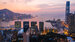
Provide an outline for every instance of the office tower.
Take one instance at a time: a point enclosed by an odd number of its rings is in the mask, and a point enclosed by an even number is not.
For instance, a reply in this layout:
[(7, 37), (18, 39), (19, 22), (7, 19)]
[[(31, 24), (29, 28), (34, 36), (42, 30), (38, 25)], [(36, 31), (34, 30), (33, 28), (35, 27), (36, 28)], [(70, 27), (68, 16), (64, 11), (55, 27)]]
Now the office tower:
[(73, 35), (71, 37), (75, 39), (74, 36), (75, 38), (75, 14), (71, 14), (70, 16), (69, 14), (69, 31), (70, 35)]
[(70, 13), (70, 1), (67, 1), (66, 4), (66, 13), (65, 17), (65, 21), (68, 25), (69, 20), (68, 22), (68, 16)]
[(35, 33), (38, 28), (37, 27), (37, 22), (33, 22), (35, 21), (31, 22), (31, 29), (32, 33), (31, 31), (32, 34)]
[(15, 28), (21, 28), (21, 21), (15, 21)]
[(23, 27), (25, 33), (28, 29), (29, 27), (29, 21), (25, 21), (23, 23)]
[(75, 32), (75, 14), (71, 14), (70, 16), (69, 14), (69, 27), (70, 31), (68, 32), (72, 33)]
[(40, 32), (43, 32), (44, 26), (44, 22), (39, 22), (39, 28)]
[(66, 14), (70, 13), (70, 1), (67, 1), (66, 4)]

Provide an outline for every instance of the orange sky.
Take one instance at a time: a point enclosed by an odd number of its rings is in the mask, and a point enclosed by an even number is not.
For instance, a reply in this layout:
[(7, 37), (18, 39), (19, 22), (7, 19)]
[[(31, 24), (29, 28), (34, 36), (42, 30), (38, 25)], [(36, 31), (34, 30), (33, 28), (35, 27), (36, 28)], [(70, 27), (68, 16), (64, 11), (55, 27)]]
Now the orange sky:
[[(2, 9), (6, 8), (15, 12), (24, 13), (36, 14), (40, 13), (41, 14), (45, 12), (49, 13), (56, 12), (60, 12), (65, 11), (65, 8), (66, 4), (65, 6), (66, 1), (69, 1), (67, 0), (0, 0), (0, 9)], [(75, 7), (74, 9), (75, 5), (75, 0), (69, 0), (71, 3), (71, 10), (72, 12), (75, 11)]]

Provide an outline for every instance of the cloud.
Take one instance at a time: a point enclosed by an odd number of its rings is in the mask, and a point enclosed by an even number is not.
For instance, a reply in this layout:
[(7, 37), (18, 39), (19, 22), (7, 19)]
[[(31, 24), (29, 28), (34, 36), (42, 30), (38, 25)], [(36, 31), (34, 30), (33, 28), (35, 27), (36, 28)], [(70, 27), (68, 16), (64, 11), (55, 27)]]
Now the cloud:
[(25, 2), (30, 2), (34, 0), (32, 0), (25, 0)]
[(72, 3), (71, 6), (75, 6), (75, 3)]
[(4, 2), (2, 3), (6, 4), (6, 2), (11, 3), (24, 3), (22, 2), (26, 3), (34, 1), (32, 0), (3, 0), (0, 2)]
[(37, 6), (43, 8), (47, 8), (51, 5), (45, 4), (41, 4)]
[(59, 5), (61, 4), (52, 4), (54, 5), (50, 4), (40, 4), (36, 7), (40, 8), (38, 12), (40, 14), (64, 14), (65, 9), (65, 5), (63, 4)]
[(7, 2), (2, 2), (2, 4), (7, 4)]
[(24, 4), (25, 2), (26, 4), (35, 0), (24, 0)]
[(59, 9), (63, 9), (65, 7), (62, 3), (62, 5), (58, 4), (60, 5), (53, 5), (45, 4), (41, 4), (37, 6), (39, 7), (37, 8), (40, 8), (40, 10), (50, 10)]
[(23, 2), (27, 3), (32, 1), (34, 0), (14, 0), (17, 2)]
[(0, 3), (3, 4), (11, 4), (11, 3), (16, 1), (13, 0), (1, 0)]

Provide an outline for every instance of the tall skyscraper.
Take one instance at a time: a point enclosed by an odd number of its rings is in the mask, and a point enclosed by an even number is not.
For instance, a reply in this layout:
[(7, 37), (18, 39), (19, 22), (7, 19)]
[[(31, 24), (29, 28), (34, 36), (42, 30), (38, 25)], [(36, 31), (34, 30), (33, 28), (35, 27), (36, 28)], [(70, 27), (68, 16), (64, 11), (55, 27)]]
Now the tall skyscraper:
[(65, 21), (68, 25), (69, 20), (68, 22), (68, 16), (70, 13), (70, 1), (67, 1), (66, 4), (66, 13), (65, 17)]
[(23, 27), (25, 33), (28, 29), (29, 27), (29, 21), (25, 21), (23, 23)]
[(70, 16), (69, 14), (69, 27), (70, 31), (68, 32), (73, 33), (74, 32), (75, 34), (75, 14), (71, 14)]
[(36, 29), (37, 24), (36, 26), (37, 22), (33, 21), (31, 23), (31, 29), (32, 33), (31, 31), (32, 35), (35, 31), (36, 33), (36, 31), (37, 27)]
[(21, 28), (21, 21), (15, 21), (15, 28)]
[(71, 37), (75, 39), (75, 14), (71, 14), (70, 16), (69, 14), (69, 31), (70, 35), (73, 35)]
[(39, 26), (40, 32), (43, 32), (44, 26), (44, 22), (39, 22)]

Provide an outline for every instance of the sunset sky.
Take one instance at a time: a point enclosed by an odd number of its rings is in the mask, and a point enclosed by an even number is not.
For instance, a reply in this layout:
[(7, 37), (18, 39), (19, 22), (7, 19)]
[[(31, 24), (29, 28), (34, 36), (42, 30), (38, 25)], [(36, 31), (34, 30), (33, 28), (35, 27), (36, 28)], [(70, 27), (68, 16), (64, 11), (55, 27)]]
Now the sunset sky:
[(60, 14), (65, 13), (65, 11), (66, 1), (70, 1), (71, 3), (71, 12), (74, 12), (75, 10), (75, 0), (0, 0), (0, 9), (4, 9), (5, 8), (15, 12), (23, 13), (34, 14)]

